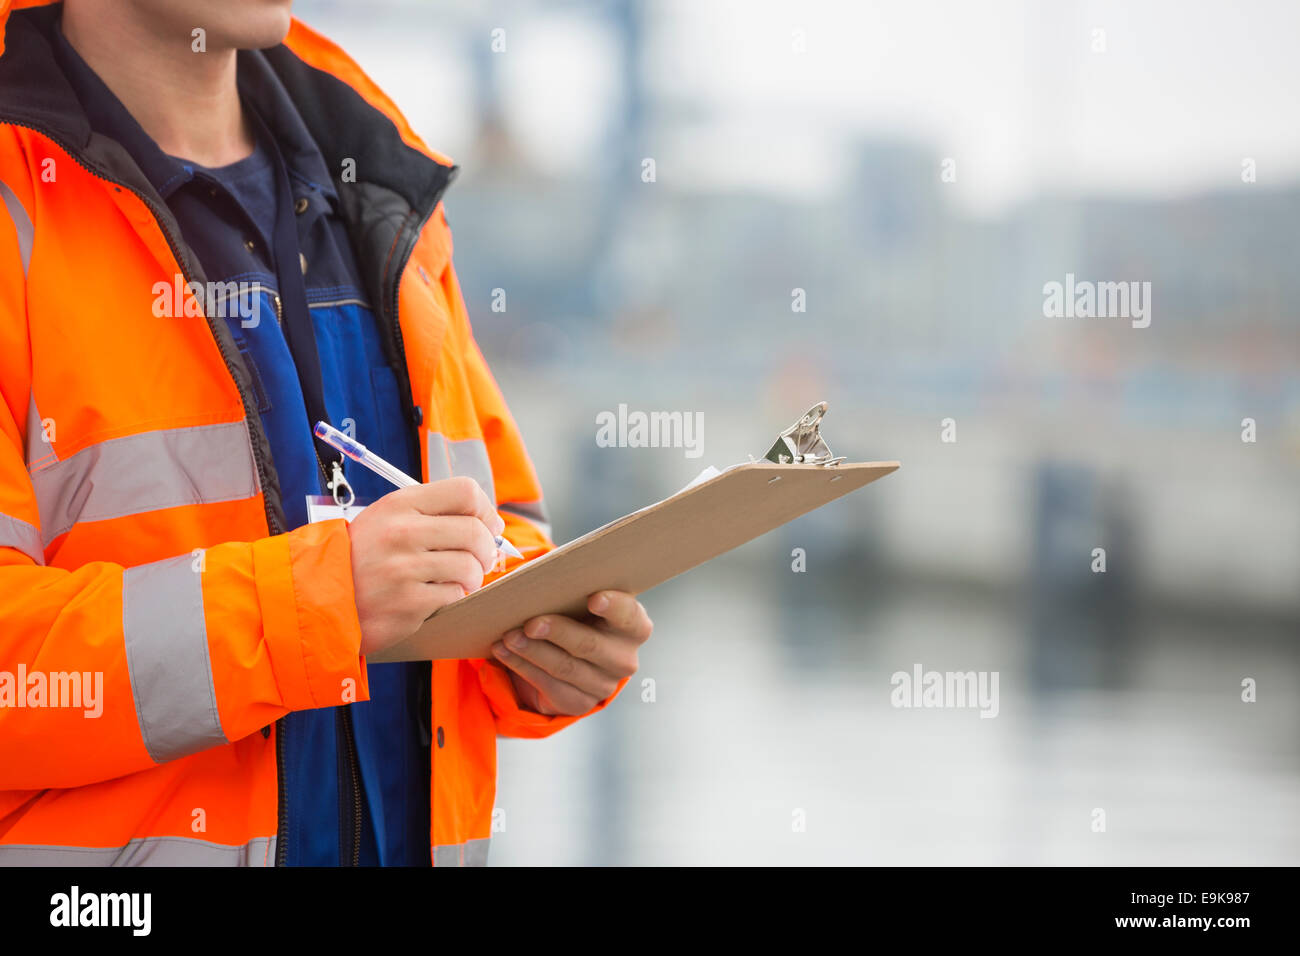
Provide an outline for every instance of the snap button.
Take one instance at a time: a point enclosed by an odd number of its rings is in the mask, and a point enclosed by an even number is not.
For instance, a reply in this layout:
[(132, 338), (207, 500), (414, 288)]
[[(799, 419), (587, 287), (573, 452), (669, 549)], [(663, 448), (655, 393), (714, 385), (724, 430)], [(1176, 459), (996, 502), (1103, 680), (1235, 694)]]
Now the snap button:
[(300, 252), (299, 258), (300, 260), (300, 265), (303, 276), (306, 274), (308, 268), (308, 264), (306, 259), (304, 255)]
[(423, 414), (421, 406), (415, 405), (413, 411), (414, 417), (417, 427), (423, 424)]
[(444, 729), (441, 725), (436, 728), (436, 738), (438, 748), (443, 748), (445, 740)]
[(309, 203), (307, 197), (301, 197), (296, 200), (294, 208), (296, 213), (299, 214), (303, 213), (308, 207)]
[(255, 249), (255, 244), (254, 240), (250, 239), (245, 241), (244, 246), (247, 251), (251, 252)]

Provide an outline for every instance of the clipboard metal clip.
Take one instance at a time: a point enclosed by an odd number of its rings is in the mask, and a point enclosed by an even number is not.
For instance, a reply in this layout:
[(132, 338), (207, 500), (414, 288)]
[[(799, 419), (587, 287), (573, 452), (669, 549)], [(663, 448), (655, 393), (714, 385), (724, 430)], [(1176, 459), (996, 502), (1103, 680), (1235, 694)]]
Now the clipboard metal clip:
[(834, 466), (845, 460), (846, 456), (834, 457), (826, 442), (820, 433), (820, 425), (829, 405), (824, 401), (816, 404), (793, 425), (780, 433), (776, 442), (763, 458), (778, 464), (800, 463), (827, 466)]

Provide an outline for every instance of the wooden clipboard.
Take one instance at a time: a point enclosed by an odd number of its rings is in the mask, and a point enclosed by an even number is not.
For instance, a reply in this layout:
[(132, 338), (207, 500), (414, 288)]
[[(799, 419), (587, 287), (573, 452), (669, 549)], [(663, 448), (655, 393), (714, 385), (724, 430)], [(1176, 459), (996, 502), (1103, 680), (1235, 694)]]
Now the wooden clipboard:
[(898, 469), (898, 461), (832, 464), (777, 464), (765, 460), (734, 466), (663, 501), (619, 519), (583, 537), (524, 564), (473, 593), (436, 611), (414, 636), (367, 658), (373, 662), (491, 657), (489, 647), (507, 631), (542, 613), (583, 616), (589, 594), (602, 589), (616, 589), (638, 594)]

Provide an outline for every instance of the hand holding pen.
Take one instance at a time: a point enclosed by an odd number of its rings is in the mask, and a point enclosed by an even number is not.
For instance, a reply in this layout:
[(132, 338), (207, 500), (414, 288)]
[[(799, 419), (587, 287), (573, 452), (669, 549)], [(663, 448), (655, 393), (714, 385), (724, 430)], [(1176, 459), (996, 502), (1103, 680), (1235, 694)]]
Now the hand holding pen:
[[(359, 654), (366, 657), (409, 637), (437, 610), (482, 587), (485, 576), (500, 564), (505, 522), (481, 486), (470, 477), (458, 477), (422, 484), (394, 469), (343, 434), (324, 428), (317, 433), (339, 450), (401, 486), (358, 512), (346, 525), (351, 575), (350, 584), (360, 630)], [(315, 567), (322, 573), (332, 573), (332, 565), (324, 556), (338, 537), (320, 539), (323, 552)]]
[[(315, 424), (314, 434), (319, 439), (399, 488), (420, 485), (419, 481), (413, 478), (372, 452), (359, 442), (325, 422), (320, 421)], [(523, 558), (523, 554), (510, 542), (502, 536), (498, 535), (494, 539), (496, 546), (502, 554), (512, 557)]]

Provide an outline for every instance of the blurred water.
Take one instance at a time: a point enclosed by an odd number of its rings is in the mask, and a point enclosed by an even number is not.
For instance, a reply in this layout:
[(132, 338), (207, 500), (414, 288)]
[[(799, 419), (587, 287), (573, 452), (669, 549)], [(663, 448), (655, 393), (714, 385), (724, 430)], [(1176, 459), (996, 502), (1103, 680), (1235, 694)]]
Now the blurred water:
[[(506, 821), (491, 850), (493, 864), (1296, 864), (1300, 859), (1300, 650), (1281, 625), (1154, 620), (1140, 622), (1125, 649), (1121, 686), (1045, 691), (1031, 680), (1033, 650), (1025, 619), (1011, 603), (952, 588), (917, 586), (864, 592), (851, 576), (817, 588), (815, 573), (793, 574), (787, 557), (761, 539), (746, 548), (763, 553), (762, 581), (727, 557), (646, 596), (657, 634), (643, 651), (641, 673), (608, 711), (544, 741), (501, 741), (498, 802)], [(920, 662), (926, 670), (999, 671), (1000, 713), (984, 720), (974, 710), (896, 709), (890, 706), (890, 675)], [(1240, 679), (1257, 678), (1258, 702), (1242, 703)], [(1092, 833), (1093, 808), (1106, 811), (1106, 832)], [(643, 701), (640, 680), (654, 679), (654, 703)], [(797, 811), (803, 811), (807, 830), (794, 830)], [(806, 585), (816, 598), (802, 603), (798, 591)]]

